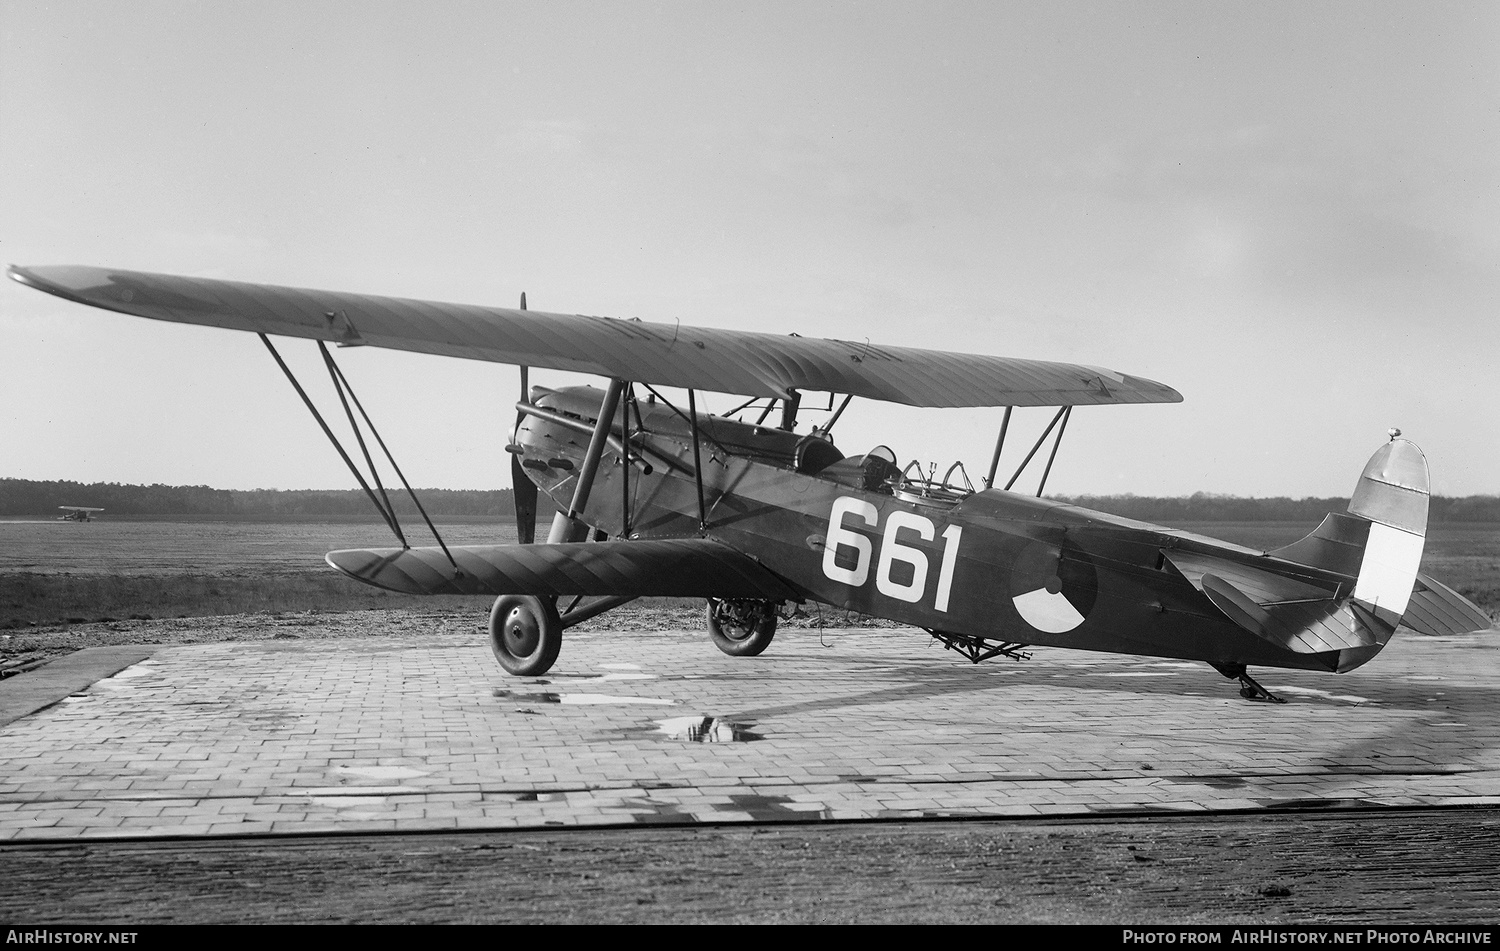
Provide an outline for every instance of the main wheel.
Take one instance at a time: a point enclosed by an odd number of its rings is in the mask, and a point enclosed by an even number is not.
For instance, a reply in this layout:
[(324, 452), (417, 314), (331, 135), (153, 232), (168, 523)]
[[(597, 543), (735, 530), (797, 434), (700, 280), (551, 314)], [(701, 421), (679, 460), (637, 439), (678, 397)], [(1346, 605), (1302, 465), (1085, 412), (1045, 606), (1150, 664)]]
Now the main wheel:
[(774, 602), (742, 599), (729, 600), (709, 599), (707, 611), (707, 621), (711, 640), (721, 651), (732, 656), (758, 656), (770, 645), (775, 633), (777, 622), (776, 606)]
[(490, 612), (489, 630), (492, 650), (500, 665), (509, 673), (521, 676), (538, 676), (547, 672), (553, 665), (560, 651), (563, 629), (555, 604), (551, 599), (532, 596), (504, 595), (497, 598)]

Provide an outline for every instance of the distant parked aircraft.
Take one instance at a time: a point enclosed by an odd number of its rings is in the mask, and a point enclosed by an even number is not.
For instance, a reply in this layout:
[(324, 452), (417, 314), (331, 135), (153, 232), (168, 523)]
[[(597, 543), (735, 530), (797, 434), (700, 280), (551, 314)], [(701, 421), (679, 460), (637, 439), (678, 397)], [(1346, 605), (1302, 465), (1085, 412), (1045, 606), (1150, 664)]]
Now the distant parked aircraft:
[(92, 513), (103, 512), (104, 508), (94, 507), (72, 506), (63, 505), (57, 507), (68, 514), (58, 516), (58, 520), (81, 522), (88, 522), (92, 520)]

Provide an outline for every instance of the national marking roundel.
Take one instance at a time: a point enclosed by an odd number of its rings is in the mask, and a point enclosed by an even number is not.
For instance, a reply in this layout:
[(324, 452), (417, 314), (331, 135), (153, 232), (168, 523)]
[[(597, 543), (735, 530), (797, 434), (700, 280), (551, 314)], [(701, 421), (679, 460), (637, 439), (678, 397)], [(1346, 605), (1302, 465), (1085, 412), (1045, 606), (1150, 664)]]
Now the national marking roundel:
[(1014, 606), (1024, 621), (1035, 630), (1046, 633), (1063, 633), (1075, 629), (1085, 620), (1092, 609), (1097, 595), (1097, 573), (1091, 561), (1079, 550), (1034, 540), (1025, 546), (1012, 566), (1010, 592)]

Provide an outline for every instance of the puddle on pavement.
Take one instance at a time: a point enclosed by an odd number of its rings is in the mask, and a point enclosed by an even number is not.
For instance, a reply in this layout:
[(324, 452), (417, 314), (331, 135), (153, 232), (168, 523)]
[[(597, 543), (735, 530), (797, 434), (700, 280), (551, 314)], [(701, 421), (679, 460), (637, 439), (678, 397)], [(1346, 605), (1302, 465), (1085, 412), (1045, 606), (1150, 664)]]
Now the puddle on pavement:
[(387, 796), (340, 796), (338, 797), (309, 797), (309, 803), (315, 805), (336, 810), (368, 808), (385, 806), (389, 801)]
[(750, 730), (749, 725), (712, 717), (680, 717), (657, 721), (658, 732), (672, 738), (701, 743), (749, 742), (764, 739), (764, 735)]
[(429, 775), (430, 771), (401, 766), (341, 766), (332, 767), (331, 772), (341, 777), (353, 777), (370, 780), (396, 780), (411, 779)]
[(125, 681), (160, 673), (160, 664), (149, 661), (144, 661), (125, 668), (106, 679), (105, 683), (110, 680), (119, 681)]
[(1315, 699), (1324, 699), (1344, 702), (1352, 704), (1373, 704), (1377, 702), (1369, 698), (1353, 695), (1336, 694), (1325, 690), (1284, 685), (1279, 685), (1266, 688), (1275, 694), (1303, 696)]

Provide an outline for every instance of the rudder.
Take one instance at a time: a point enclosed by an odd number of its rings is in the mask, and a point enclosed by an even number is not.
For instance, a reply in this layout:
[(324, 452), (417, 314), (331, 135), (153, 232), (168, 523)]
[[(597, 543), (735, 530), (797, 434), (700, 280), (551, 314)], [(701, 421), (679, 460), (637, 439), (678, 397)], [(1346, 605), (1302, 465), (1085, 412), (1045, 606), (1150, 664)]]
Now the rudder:
[(1411, 597), (1423, 553), (1430, 498), (1428, 466), (1422, 451), (1410, 441), (1394, 438), (1373, 455), (1363, 471), (1348, 508), (1349, 514), (1371, 523), (1353, 594), (1354, 600), (1390, 625), (1399, 624)]
[(1274, 557), (1355, 577), (1353, 599), (1357, 605), (1392, 628), (1399, 624), (1411, 599), (1424, 546), (1429, 504), (1429, 478), (1426, 460), (1420, 449), (1408, 440), (1394, 438), (1372, 456), (1360, 476), (1346, 513), (1330, 513), (1314, 532), (1292, 545), (1270, 552)]

